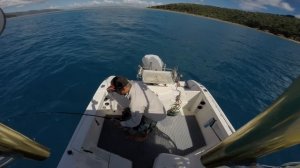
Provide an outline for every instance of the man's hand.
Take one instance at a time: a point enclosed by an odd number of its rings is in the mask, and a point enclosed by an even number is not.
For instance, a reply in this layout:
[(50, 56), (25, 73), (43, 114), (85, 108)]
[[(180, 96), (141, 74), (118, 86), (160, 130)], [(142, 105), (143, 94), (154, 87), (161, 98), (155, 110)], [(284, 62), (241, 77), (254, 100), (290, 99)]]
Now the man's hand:
[(120, 120), (124, 121), (129, 120), (131, 117), (131, 112), (129, 107), (125, 108), (122, 112), (122, 119)]
[(107, 91), (108, 92), (110, 93), (115, 91), (115, 87), (114, 86), (110, 86), (106, 89)]
[(112, 119), (113, 125), (113, 126), (117, 128), (121, 128), (123, 126), (120, 124), (120, 120)]

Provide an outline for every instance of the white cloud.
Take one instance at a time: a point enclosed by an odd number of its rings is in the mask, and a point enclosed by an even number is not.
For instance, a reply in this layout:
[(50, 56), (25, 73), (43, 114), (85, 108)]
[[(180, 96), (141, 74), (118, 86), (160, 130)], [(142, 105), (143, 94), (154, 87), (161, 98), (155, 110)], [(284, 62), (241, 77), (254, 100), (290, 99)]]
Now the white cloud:
[(295, 10), (289, 3), (285, 2), (285, 0), (240, 0), (240, 7), (245, 10), (250, 10), (250, 11), (263, 9), (267, 9), (267, 7), (274, 7), (279, 8), (284, 10), (289, 11), (291, 12)]
[(295, 16), (295, 17), (300, 19), (300, 14), (296, 15)]
[[(105, 5), (124, 5), (140, 7), (152, 6), (157, 5), (161, 5), (161, 3), (154, 2), (153, 0), (89, 0), (91, 1), (81, 2), (76, 1), (66, 6), (66, 8), (70, 8), (89, 7)], [(47, 0), (0, 0), (0, 6), (4, 8), (7, 7), (13, 6), (17, 7), (21, 7), (28, 4), (40, 2), (45, 1)], [(52, 8), (56, 8), (55, 4), (48, 7), (51, 9)]]
[(27, 4), (41, 2), (39, 1), (44, 1), (42, 0), (0, 0), (0, 6), (4, 8), (6, 7), (13, 6), (18, 6), (20, 7)]
[(68, 8), (72, 8), (87, 7), (99, 6), (110, 5), (116, 5), (116, 6), (120, 5), (124, 5), (140, 7), (152, 6), (157, 5), (161, 5), (161, 3), (153, 2), (155, 1), (139, 0), (92, 0), (94, 1), (82, 2), (76, 2), (72, 4), (69, 5)]
[(49, 9), (60, 9), (61, 7), (60, 6), (52, 5), (47, 8)]

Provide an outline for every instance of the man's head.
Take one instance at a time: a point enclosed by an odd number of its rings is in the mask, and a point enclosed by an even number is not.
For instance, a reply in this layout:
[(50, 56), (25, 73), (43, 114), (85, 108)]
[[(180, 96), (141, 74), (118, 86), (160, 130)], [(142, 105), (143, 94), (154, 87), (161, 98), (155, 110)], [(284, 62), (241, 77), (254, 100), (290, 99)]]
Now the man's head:
[(111, 80), (111, 84), (107, 89), (108, 92), (115, 92), (121, 95), (126, 95), (130, 90), (131, 85), (130, 84), (127, 78), (121, 76), (117, 76), (115, 77)]

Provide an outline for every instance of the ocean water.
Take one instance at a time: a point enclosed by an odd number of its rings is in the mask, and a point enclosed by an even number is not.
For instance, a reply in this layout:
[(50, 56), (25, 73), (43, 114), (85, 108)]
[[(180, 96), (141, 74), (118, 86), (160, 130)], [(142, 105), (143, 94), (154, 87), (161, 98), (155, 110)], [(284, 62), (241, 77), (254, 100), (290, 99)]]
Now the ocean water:
[[(57, 115), (50, 112), (83, 112), (102, 80), (111, 75), (122, 75), (132, 79), (136, 78), (137, 66), (145, 54), (158, 54), (169, 67), (178, 67), (184, 79), (194, 79), (205, 85), (210, 91), (236, 129), (241, 127), (271, 104), (300, 74), (300, 45), (253, 29), (203, 18), (182, 14), (146, 9), (106, 7), (101, 8), (85, 9), (18, 17), (8, 19), (6, 29), (0, 38), (0, 121), (32, 138), (51, 149), (51, 157), (45, 161), (40, 162), (25, 159), (21, 159), (11, 164), (8, 168), (51, 168), (56, 167), (81, 116)], [(276, 165), (292, 161), (300, 161), (300, 145), (260, 159), (260, 163)]]

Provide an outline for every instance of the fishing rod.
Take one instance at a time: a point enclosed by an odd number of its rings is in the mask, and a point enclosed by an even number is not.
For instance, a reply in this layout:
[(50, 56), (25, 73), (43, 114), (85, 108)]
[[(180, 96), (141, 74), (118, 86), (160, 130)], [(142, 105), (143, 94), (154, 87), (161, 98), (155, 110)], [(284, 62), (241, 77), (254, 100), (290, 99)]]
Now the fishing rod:
[[(36, 160), (43, 160), (47, 159), (50, 155), (50, 149), (40, 144), (33, 140), (1, 123), (0, 124), (0, 132), (1, 136), (0, 141), (1, 144), (0, 153), (5, 155), (4, 156), (9, 156), (9, 159), (14, 158), (19, 155), (14, 156), (13, 154), (15, 153), (23, 155), (24, 157)], [(71, 115), (88, 116), (97, 117), (105, 119), (108, 119), (114, 122), (115, 120), (121, 121), (121, 119), (114, 117), (110, 117), (97, 115), (80, 113), (76, 112), (34, 112), (36, 113), (31, 113), (24, 115), (26, 116), (40, 114), (56, 114)]]
[(128, 107), (124, 109), (122, 113), (122, 116), (114, 117), (110, 117), (97, 115), (93, 114), (89, 114), (74, 112), (41, 112), (31, 113), (34, 114), (61, 114), (72, 115), (89, 116), (101, 118), (105, 119), (114, 120), (122, 121), (127, 119), (131, 117), (131, 112), (129, 107)]
[(96, 115), (92, 114), (88, 114), (75, 112), (40, 112), (36, 113), (31, 113), (34, 114), (59, 114), (72, 115), (87, 116), (97, 117), (100, 118), (112, 120), (117, 120), (121, 121), (121, 119), (117, 117), (111, 117)]

